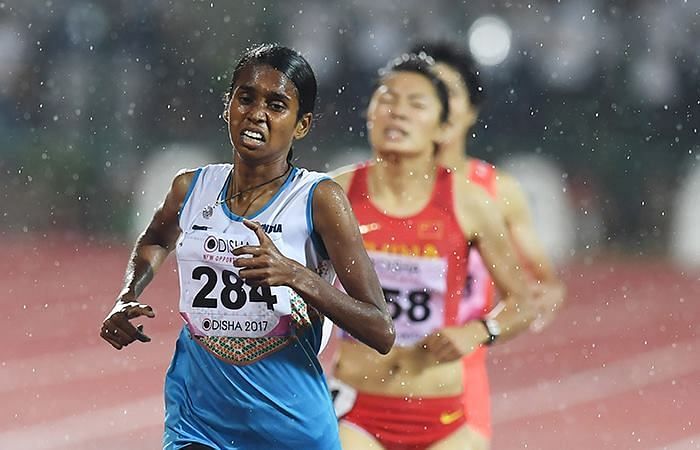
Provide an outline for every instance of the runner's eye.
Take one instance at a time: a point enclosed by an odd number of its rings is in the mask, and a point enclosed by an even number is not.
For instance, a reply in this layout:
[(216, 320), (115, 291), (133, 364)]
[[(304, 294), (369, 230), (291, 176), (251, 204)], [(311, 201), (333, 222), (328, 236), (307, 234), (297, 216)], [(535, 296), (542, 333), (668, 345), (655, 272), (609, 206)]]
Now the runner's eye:
[(286, 106), (283, 102), (279, 101), (274, 101), (269, 103), (269, 108), (276, 112), (281, 112), (285, 110), (286, 110)]

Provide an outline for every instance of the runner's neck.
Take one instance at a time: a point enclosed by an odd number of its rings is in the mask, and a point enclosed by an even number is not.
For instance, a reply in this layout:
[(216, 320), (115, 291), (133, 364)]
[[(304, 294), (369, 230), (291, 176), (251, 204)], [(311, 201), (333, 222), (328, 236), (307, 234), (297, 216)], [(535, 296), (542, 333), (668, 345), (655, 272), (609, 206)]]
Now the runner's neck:
[(464, 140), (455, 140), (441, 145), (438, 154), (438, 161), (441, 166), (455, 170), (458, 170), (462, 168), (468, 159), (465, 149), (466, 149), (466, 144)]
[(436, 178), (437, 167), (431, 157), (428, 161), (422, 158), (405, 158), (401, 157), (395, 158), (378, 158), (376, 164), (372, 165), (368, 174), (368, 189), (372, 198), (385, 208), (392, 209), (390, 205), (411, 205), (415, 206), (426, 203), (432, 195)]

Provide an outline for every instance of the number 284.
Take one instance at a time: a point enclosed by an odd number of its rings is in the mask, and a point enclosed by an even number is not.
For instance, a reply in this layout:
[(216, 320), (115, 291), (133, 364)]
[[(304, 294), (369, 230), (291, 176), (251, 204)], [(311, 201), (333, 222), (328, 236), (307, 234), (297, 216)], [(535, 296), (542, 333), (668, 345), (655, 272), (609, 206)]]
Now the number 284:
[(227, 270), (221, 271), (221, 278), (223, 286), (220, 291), (218, 298), (214, 296), (209, 296), (217, 286), (218, 274), (213, 268), (206, 266), (198, 266), (193, 269), (192, 274), (192, 278), (198, 280), (205, 278), (207, 279), (195, 296), (192, 306), (196, 308), (217, 308), (218, 300), (226, 309), (235, 310), (241, 309), (248, 302), (256, 302), (265, 303), (268, 310), (274, 310), (274, 306), (277, 302), (277, 296), (272, 294), (270, 286), (251, 286), (247, 284), (234, 272)]

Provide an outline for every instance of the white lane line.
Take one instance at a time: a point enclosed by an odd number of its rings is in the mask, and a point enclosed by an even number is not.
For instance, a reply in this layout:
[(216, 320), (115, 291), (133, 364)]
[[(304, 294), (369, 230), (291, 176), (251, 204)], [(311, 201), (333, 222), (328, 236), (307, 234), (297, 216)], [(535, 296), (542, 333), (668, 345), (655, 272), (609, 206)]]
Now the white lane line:
[(100, 409), (37, 425), (0, 433), (0, 449), (11, 449), (52, 450), (58, 448), (63, 448), (68, 444), (78, 444), (104, 438), (114, 434), (122, 435), (151, 426), (163, 425), (164, 416), (164, 406), (162, 394), (145, 398), (140, 400), (113, 407)]
[(663, 446), (658, 448), (657, 450), (693, 450), (700, 449), (700, 434), (693, 436), (686, 439), (677, 441)]
[[(700, 369), (695, 349), (700, 347), (700, 339), (681, 341), (674, 345), (653, 350), (611, 363), (607, 367), (579, 372), (560, 379), (545, 381), (529, 387), (501, 393), (494, 392), (493, 411), (496, 424), (534, 415), (561, 410), (589, 401), (599, 399), (686, 374)], [(118, 406), (96, 410), (49, 422), (0, 433), (0, 448), (29, 448), (39, 450), (49, 450), (68, 444), (92, 441), (116, 434), (123, 434), (150, 426), (163, 425), (163, 400), (160, 394)], [(697, 445), (698, 439), (693, 438), (673, 444), (667, 450), (693, 449), (687, 445)], [(105, 351), (91, 349), (78, 356), (82, 357), (104, 355)], [(86, 377), (95, 376), (94, 366), (79, 373)], [(47, 385), (49, 380), (43, 380)]]
[(121, 351), (116, 350), (101, 342), (97, 345), (48, 354), (0, 362), (0, 394), (22, 389), (39, 387), (94, 378), (102, 376), (107, 372), (112, 373), (116, 370), (127, 372), (139, 370), (156, 365), (166, 367), (174, 350), (173, 342), (176, 335), (172, 333), (159, 333), (151, 335), (152, 342), (147, 344), (131, 344), (146, 346), (130, 353), (131, 347)]
[(536, 385), (504, 392), (492, 392), (493, 422), (497, 424), (550, 412), (561, 411), (576, 405), (630, 391), (649, 384), (671, 379), (700, 370), (700, 361), (697, 357), (697, 352), (700, 347), (700, 339), (692, 339), (632, 356), (628, 358), (614, 361), (604, 367), (578, 372), (562, 378), (538, 382)]
[(644, 311), (636, 316), (634, 322), (629, 324), (624, 333), (625, 338), (638, 336), (640, 340), (648, 340), (652, 341), (665, 338), (652, 336), (645, 339), (644, 335), (646, 331), (659, 325), (659, 317), (667, 313), (656, 304), (642, 299), (637, 302), (632, 310), (624, 306), (607, 307), (603, 305), (567, 305), (565, 309), (558, 314), (553, 323), (539, 333), (527, 333), (511, 341), (507, 345), (494, 347), (489, 353), (493, 355), (514, 355), (532, 352), (533, 345), (545, 352), (554, 347), (566, 347), (573, 342), (577, 345), (582, 341), (599, 343), (609, 339), (614, 339), (620, 336), (620, 323), (624, 323), (631, 311)]

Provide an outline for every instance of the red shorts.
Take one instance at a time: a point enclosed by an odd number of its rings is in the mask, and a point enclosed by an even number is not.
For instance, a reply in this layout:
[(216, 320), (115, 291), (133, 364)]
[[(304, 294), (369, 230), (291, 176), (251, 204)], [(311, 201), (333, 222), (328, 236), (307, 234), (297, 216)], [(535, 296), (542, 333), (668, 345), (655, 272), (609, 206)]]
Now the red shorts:
[(350, 411), (341, 420), (354, 425), (374, 436), (383, 445), (386, 450), (416, 450), (423, 449), (445, 438), (466, 424), (466, 417), (462, 395), (444, 398), (413, 398), (391, 397), (358, 393), (355, 403)]
[(490, 392), (486, 363), (487, 349), (482, 347), (463, 358), (463, 398), (467, 419), (467, 423), (474, 429), (479, 432), (489, 440), (492, 434), (491, 419), (491, 411)]

